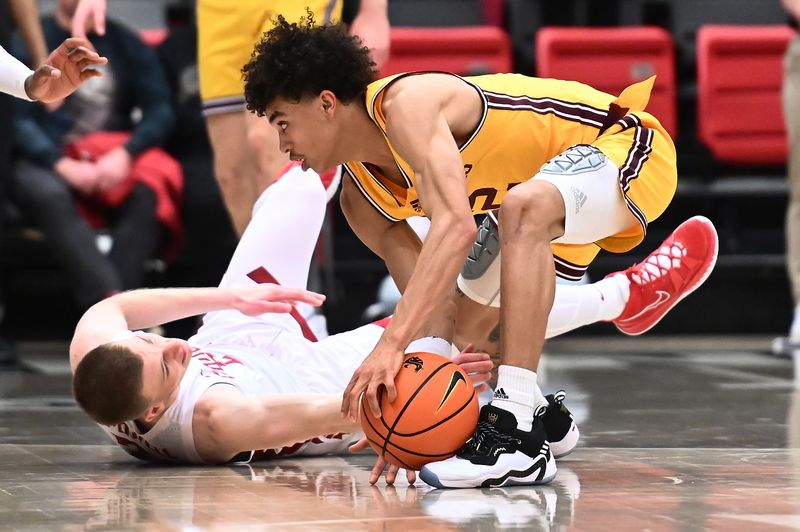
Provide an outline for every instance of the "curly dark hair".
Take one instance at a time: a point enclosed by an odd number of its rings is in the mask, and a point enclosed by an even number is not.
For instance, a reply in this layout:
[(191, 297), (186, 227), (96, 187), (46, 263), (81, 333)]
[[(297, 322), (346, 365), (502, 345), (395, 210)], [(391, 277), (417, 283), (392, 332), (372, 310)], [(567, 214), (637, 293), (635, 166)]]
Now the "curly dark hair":
[(315, 25), (312, 12), (308, 12), (298, 23), (290, 23), (279, 14), (275, 26), (264, 34), (251, 55), (251, 59), (242, 69), (245, 86), (245, 97), (248, 109), (260, 116), (265, 116), (267, 106), (279, 97), (297, 103), (305, 97), (315, 96), (324, 90), (331, 90), (342, 102), (349, 103), (364, 96), (368, 84), (376, 78), (375, 63), (370, 60), (369, 51), (357, 37), (349, 36), (342, 25)]

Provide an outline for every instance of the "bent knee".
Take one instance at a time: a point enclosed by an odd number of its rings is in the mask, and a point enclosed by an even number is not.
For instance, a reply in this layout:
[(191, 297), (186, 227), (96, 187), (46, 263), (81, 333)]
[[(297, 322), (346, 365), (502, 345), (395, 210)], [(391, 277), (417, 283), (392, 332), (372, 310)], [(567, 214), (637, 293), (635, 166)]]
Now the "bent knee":
[(564, 203), (560, 193), (552, 184), (542, 181), (529, 181), (510, 190), (504, 199), (500, 209), (500, 230), (511, 229), (516, 233), (527, 234), (535, 234), (543, 238), (550, 240), (563, 234), (564, 222)]

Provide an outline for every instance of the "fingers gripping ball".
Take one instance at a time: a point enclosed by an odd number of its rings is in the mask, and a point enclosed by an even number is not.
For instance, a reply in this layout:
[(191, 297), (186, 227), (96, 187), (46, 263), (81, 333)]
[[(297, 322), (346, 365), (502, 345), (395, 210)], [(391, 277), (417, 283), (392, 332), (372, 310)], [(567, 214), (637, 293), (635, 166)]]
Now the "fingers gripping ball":
[(420, 352), (405, 355), (404, 362), (395, 379), (397, 396), (394, 402), (389, 403), (384, 389), (380, 390), (378, 398), (382, 415), (377, 419), (363, 400), (361, 406), (361, 424), (369, 443), (376, 453), (390, 463), (406, 469), (417, 470), (427, 463), (442, 460), (454, 455), (473, 433), (477, 423), (479, 412), (478, 400), (471, 379), (459, 366), (442, 356), (430, 353)]

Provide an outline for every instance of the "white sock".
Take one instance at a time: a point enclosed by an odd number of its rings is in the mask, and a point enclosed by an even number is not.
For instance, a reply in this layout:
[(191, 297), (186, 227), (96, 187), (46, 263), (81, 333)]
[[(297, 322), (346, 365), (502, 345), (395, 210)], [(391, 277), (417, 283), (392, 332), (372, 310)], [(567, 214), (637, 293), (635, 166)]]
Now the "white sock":
[(602, 298), (600, 319), (607, 321), (613, 320), (621, 315), (630, 297), (630, 281), (627, 276), (619, 274), (611, 276), (592, 284), (601, 294)]
[(546, 338), (554, 337), (583, 326), (601, 321), (609, 321), (619, 316), (622, 312), (629, 298), (629, 280), (623, 275), (616, 275), (591, 284), (577, 285), (556, 284), (554, 303), (549, 315), (546, 332)]
[(548, 404), (537, 384), (537, 373), (520, 367), (505, 365), (500, 365), (498, 369), (498, 378), (491, 404), (514, 414), (517, 421), (517, 429), (528, 432), (532, 429), (533, 416), (536, 406)]
[[(425, 352), (437, 354), (450, 358), (452, 355), (452, 347), (451, 343), (444, 339), (439, 337), (430, 336), (430, 337), (419, 338), (411, 342), (405, 350), (404, 353)], [(456, 354), (460, 352), (456, 350)]]

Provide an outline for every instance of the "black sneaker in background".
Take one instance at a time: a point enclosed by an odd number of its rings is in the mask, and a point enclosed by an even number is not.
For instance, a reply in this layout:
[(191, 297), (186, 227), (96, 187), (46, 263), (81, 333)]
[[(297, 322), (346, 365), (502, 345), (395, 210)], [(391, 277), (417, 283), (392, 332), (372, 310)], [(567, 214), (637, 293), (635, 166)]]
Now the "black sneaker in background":
[(551, 450), (555, 458), (560, 458), (571, 453), (577, 444), (580, 434), (577, 426), (574, 421), (573, 416), (563, 403), (566, 395), (563, 389), (554, 394), (550, 394), (545, 396), (548, 402), (547, 409), (542, 419), (547, 438), (550, 443)]

